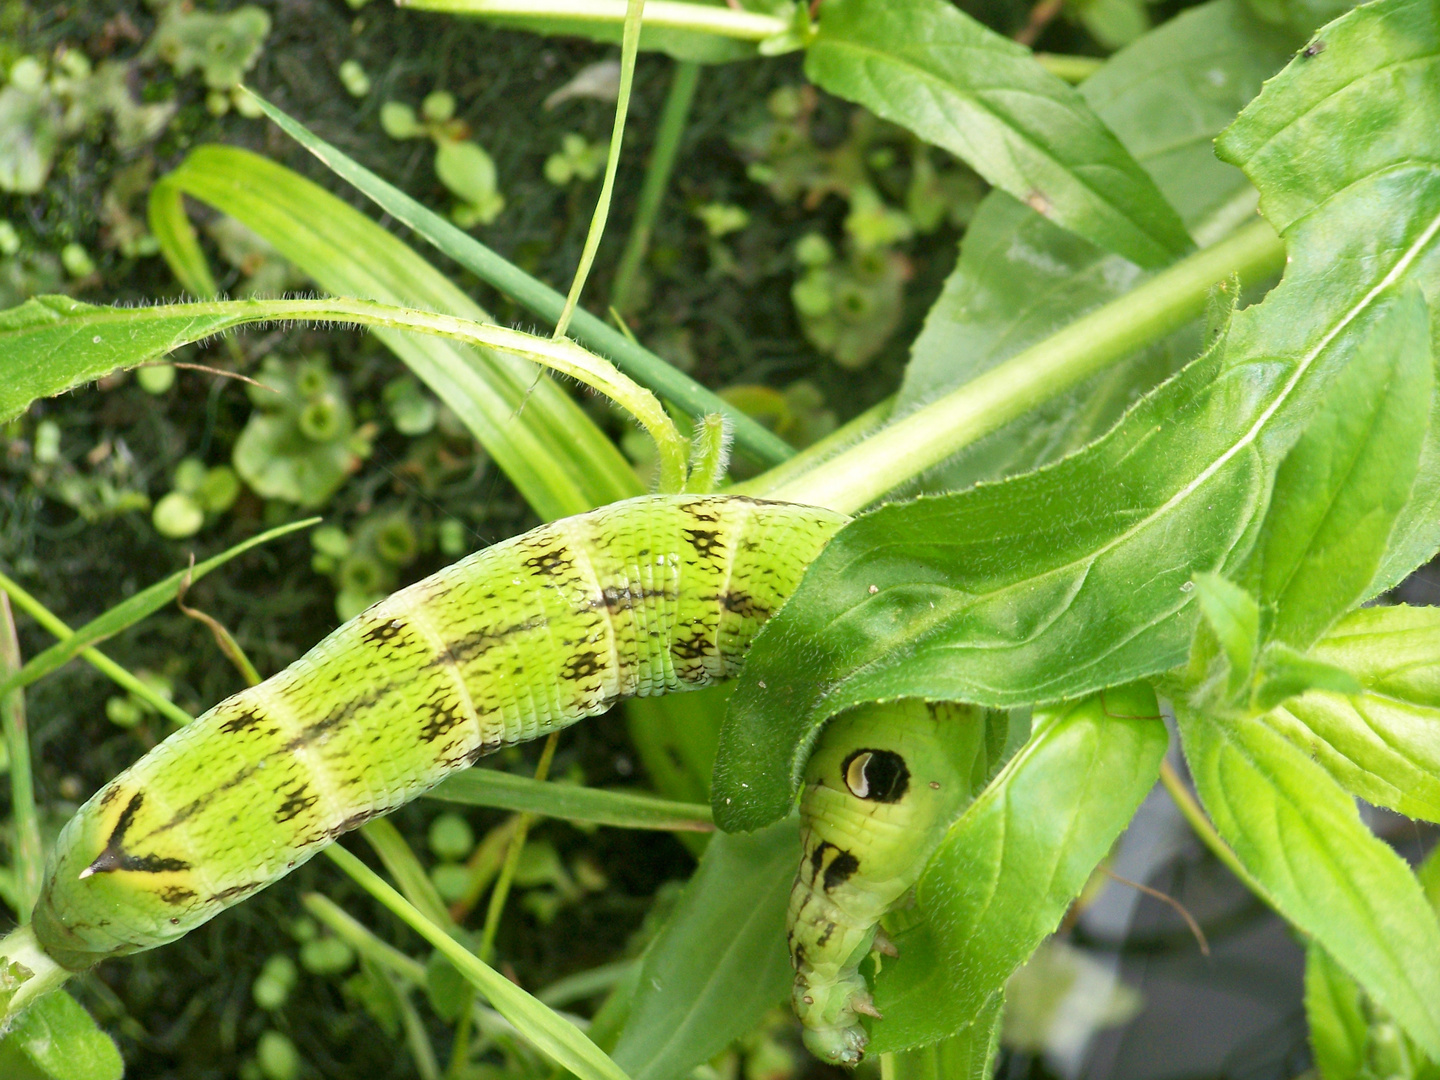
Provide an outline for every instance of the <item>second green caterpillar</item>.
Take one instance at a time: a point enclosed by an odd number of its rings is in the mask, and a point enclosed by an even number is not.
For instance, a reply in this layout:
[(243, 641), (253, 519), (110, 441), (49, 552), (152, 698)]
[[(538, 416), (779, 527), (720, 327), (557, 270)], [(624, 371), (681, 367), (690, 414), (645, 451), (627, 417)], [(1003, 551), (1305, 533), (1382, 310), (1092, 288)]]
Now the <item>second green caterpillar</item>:
[(759, 626), (793, 593), (804, 570), (846, 519), (825, 509), (720, 496), (657, 496), (635, 499), (545, 526), (484, 550), (387, 598), (342, 626), (283, 672), (218, 704), (98, 791), (65, 826), (51, 855), (33, 923), (38, 942), (55, 961), (71, 970), (169, 942), (276, 880), (344, 833), (411, 800), (452, 772), (503, 746), (523, 742), (603, 711), (620, 699), (701, 687), (736, 673)]

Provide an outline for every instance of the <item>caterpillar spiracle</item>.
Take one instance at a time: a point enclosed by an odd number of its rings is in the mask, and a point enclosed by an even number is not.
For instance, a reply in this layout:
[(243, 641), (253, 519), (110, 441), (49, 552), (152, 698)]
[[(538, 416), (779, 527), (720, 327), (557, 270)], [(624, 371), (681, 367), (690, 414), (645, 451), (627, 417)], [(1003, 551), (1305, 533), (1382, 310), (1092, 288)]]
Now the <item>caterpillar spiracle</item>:
[(859, 966), (872, 951), (894, 952), (880, 928), (880, 918), (897, 905), (914, 884), (948, 828), (987, 779), (1005, 733), (1006, 713), (967, 705), (906, 700), (857, 707), (830, 720), (808, 761), (801, 803), (802, 859), (789, 899), (788, 940), (794, 970), (793, 1005), (804, 1028), (804, 1043), (818, 1058), (850, 1067), (861, 1061), (869, 1038), (859, 1016), (880, 1017)]
[(219, 703), (100, 789), (66, 825), (50, 855), (32, 926), (37, 942), (56, 963), (71, 971), (171, 941), (280, 878), (345, 832), (396, 808), (487, 753), (546, 734), (604, 710), (624, 698), (702, 687), (736, 673), (758, 628), (795, 590), (803, 572), (846, 518), (822, 508), (720, 496), (655, 496), (633, 499), (547, 525), (477, 553), (387, 598), (340, 627), (284, 671)]

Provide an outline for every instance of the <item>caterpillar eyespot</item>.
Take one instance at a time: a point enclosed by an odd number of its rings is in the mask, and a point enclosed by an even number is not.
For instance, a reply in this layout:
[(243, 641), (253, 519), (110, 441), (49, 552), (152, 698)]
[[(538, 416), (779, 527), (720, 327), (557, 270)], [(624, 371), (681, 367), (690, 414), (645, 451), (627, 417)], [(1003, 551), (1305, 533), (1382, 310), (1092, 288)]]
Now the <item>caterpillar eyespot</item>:
[(880, 931), (879, 920), (912, 888), (947, 829), (988, 775), (988, 726), (1002, 724), (1004, 715), (968, 705), (932, 704), (914, 700), (857, 707), (830, 720), (808, 762), (801, 803), (802, 859), (790, 897), (788, 940), (796, 974), (792, 999), (808, 1048), (823, 1060), (851, 1067), (862, 1060), (869, 1037), (859, 1016), (880, 1017), (859, 966), (872, 950), (894, 954), (895, 947)]

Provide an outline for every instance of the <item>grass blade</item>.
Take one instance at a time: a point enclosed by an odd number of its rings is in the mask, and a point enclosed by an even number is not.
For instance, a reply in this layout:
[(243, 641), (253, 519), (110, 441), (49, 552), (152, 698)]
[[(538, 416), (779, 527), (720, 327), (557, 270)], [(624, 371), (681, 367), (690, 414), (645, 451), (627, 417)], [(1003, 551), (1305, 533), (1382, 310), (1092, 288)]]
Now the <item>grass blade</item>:
[(624, 792), (549, 782), (538, 782), (532, 778), (483, 768), (475, 768), (452, 775), (428, 793), (427, 797), (455, 803), (530, 813), (573, 821), (635, 829), (708, 832), (714, 830), (710, 807), (706, 804), (671, 801), (636, 792)]

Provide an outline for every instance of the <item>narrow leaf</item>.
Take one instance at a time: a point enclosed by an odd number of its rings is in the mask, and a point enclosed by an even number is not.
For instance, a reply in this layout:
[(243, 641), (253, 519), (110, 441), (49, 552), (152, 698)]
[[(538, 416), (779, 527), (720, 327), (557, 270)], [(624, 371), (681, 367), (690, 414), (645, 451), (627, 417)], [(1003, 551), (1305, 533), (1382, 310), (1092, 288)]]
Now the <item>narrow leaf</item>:
[(1267, 894), (1267, 900), (1300, 929), (1310, 935), (1433, 1057), (1440, 1048), (1440, 925), (1408, 866), (1362, 823), (1352, 798), (1303, 750), (1252, 719), (1196, 715), (1177, 700), (1176, 711), (1186, 756), (1199, 795), (1220, 834)]
[(1385, 554), (1392, 527), (1410, 495), (1426, 435), (1434, 383), (1427, 310), (1417, 288), (1404, 292), (1378, 321), (1326, 395), (1326, 399), (1278, 469), (1252, 572), (1261, 598), (1275, 612), (1267, 636), (1299, 649), (1309, 647), (1335, 619), (1365, 596)]
[[(563, 309), (566, 298), (362, 166), (263, 99), (251, 95), (273, 121), (335, 173), (443, 253), (538, 316), (554, 323)], [(717, 412), (729, 418), (737, 445), (760, 461), (775, 464), (793, 455), (793, 450), (777, 436), (679, 370), (585, 310), (576, 309), (569, 331), (576, 340), (612, 360), (621, 370), (695, 417)], [(209, 295), (198, 278), (190, 287), (203, 295)], [(177, 246), (177, 260), (195, 261)]]
[(574, 821), (636, 829), (706, 832), (714, 829), (709, 804), (668, 801), (643, 793), (601, 789), (561, 783), (537, 781), (533, 778), (477, 767), (452, 775), (428, 793), (426, 797), (457, 803), (526, 812)]
[(1245, 590), (1219, 575), (1200, 573), (1193, 578), (1201, 612), (1223, 649), (1229, 662), (1227, 683), (1230, 694), (1235, 695), (1248, 683), (1254, 664), (1259, 641), (1259, 604)]
[(944, 1038), (985, 1017), (1009, 976), (1058, 925), (1066, 910), (1154, 784), (1168, 739), (1151, 689), (1139, 684), (1095, 695), (1058, 712), (1037, 717), (1036, 732), (952, 828), (929, 863), (916, 891), (920, 923), (893, 935), (900, 956), (883, 964), (875, 983), (875, 1002), (885, 1019), (873, 1023), (872, 1051), (902, 1050)]
[(628, 1018), (612, 1057), (637, 1080), (663, 1080), (683, 1076), (724, 1049), (732, 1040), (754, 1028), (766, 1012), (786, 998), (793, 977), (785, 946), (785, 909), (801, 853), (795, 821), (788, 819), (752, 836), (715, 835), (670, 920), (647, 950)]
[(807, 51), (806, 74), (822, 88), (858, 103), (962, 158), (990, 182), (1067, 229), (1144, 267), (1164, 266), (1191, 245), (1184, 226), (1149, 177), (1070, 85), (1044, 70), (1027, 49), (991, 31), (944, 0), (891, 0), (883, 5), (858, 0), (828, 0), (821, 9), (818, 35)]
[[(181, 193), (209, 204), (255, 231), (326, 291), (489, 322), (489, 316), (447, 278), (386, 230), (316, 185), (282, 166), (237, 147), (201, 146), (158, 183), (151, 207), (179, 201)], [(382, 329), (376, 335), (455, 411), (542, 518), (557, 518), (640, 493), (640, 486), (626, 460), (573, 400), (549, 379), (537, 379), (534, 365), (504, 353)], [(172, 257), (177, 274), (194, 263), (194, 253), (188, 248)], [(179, 232), (174, 212), (168, 227), (158, 240)], [(161, 250), (171, 260), (172, 247)]]
[(1278, 641), (1267, 646), (1262, 656), (1260, 667), (1260, 680), (1255, 695), (1256, 703), (1262, 710), (1267, 710), (1293, 697), (1314, 689), (1345, 695), (1359, 694), (1363, 688), (1354, 675), (1340, 667), (1299, 652)]
[(34, 657), (19, 671), (0, 682), (0, 696), (10, 691), (30, 684), (60, 667), (84, 650), (137, 623), (174, 599), (183, 583), (195, 581), (247, 551), (295, 531), (315, 525), (320, 518), (309, 518), (277, 527), (241, 542), (219, 554), (175, 573), (134, 595), (78, 629), (72, 634)]

